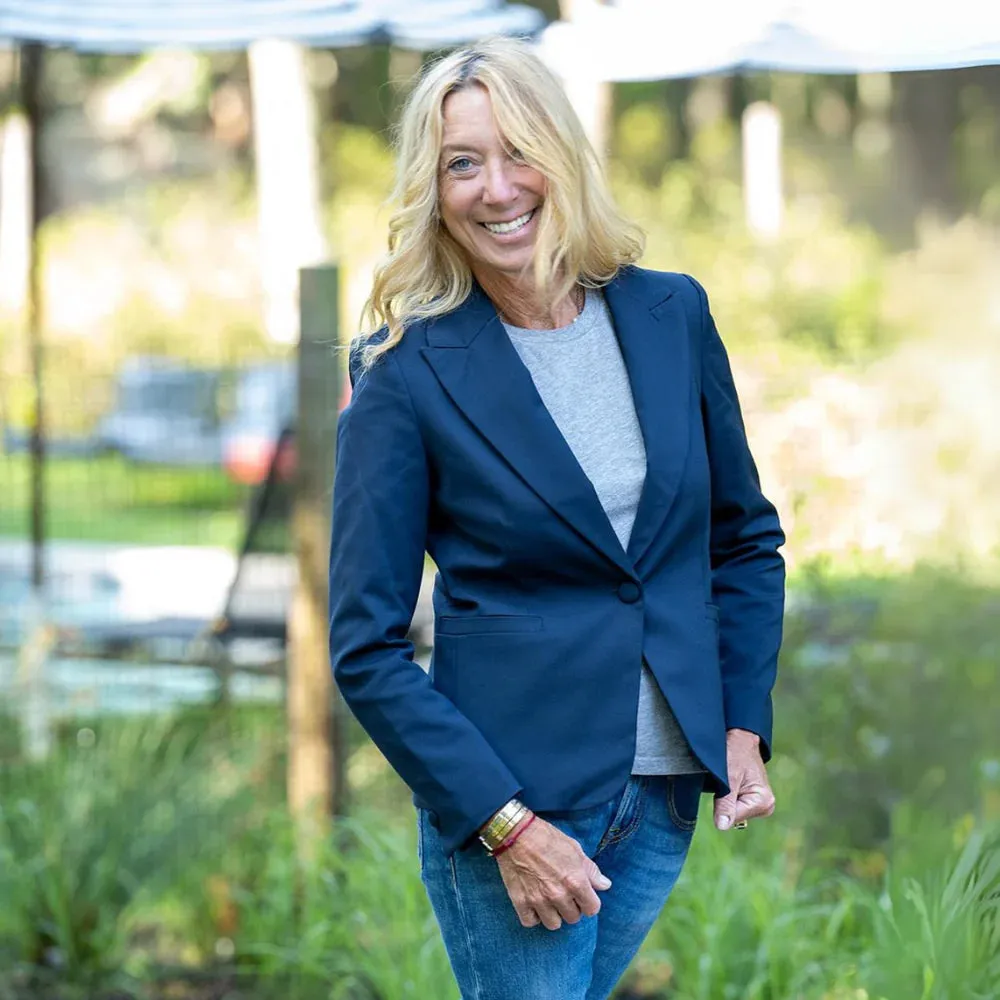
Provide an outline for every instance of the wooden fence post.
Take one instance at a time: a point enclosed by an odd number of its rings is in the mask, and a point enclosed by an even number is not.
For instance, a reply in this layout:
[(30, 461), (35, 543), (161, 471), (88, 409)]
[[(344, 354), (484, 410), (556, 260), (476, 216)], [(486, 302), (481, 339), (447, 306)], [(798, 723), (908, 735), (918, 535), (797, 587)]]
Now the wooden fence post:
[(330, 520), (336, 432), (342, 376), (338, 332), (338, 269), (331, 265), (300, 270), (300, 336), (298, 360), (298, 417), (295, 435), (296, 474), (292, 521), (292, 536), (299, 577), (289, 617), (287, 701), (289, 736), (288, 790), (289, 806), (298, 827), (300, 856), (308, 858), (316, 841), (329, 831), (330, 817), (343, 811), (344, 787), (344, 761), (340, 746), (341, 725), (329, 659), (328, 636), (328, 571)]

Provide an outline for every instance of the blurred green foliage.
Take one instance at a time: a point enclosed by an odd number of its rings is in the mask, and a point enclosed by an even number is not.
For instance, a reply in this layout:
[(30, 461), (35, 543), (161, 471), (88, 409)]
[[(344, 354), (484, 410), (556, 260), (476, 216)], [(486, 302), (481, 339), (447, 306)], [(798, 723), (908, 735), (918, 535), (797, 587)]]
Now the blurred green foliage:
[[(997, 919), (1000, 915), (1000, 835), (996, 832), (963, 832), (955, 848), (935, 848), (922, 841), (905, 855), (890, 851), (883, 876), (853, 877), (807, 861), (794, 829), (785, 824), (756, 825), (752, 836), (734, 845), (731, 840), (704, 829), (696, 841), (678, 887), (626, 977), (627, 996), (688, 1000), (949, 1000), (993, 997), (1000, 984)], [(913, 866), (916, 846), (920, 862)]]
[[(997, 661), (997, 590), (964, 577), (925, 570), (899, 578), (834, 576), (818, 570), (795, 579), (776, 703), (776, 756), (770, 768), (779, 811), (744, 835), (719, 834), (711, 828), (711, 799), (704, 799), (699, 831), (678, 889), (622, 985), (620, 997), (668, 1000), (986, 1000), (1000, 989), (997, 941), (1000, 925), (1000, 752), (992, 695)], [(0, 996), (74, 996), (67, 983), (96, 992), (116, 985), (145, 998), (155, 982), (180, 973), (237, 981), (246, 997), (363, 1000), (455, 996), (440, 940), (418, 878), (412, 808), (404, 787), (355, 724), (349, 728), (351, 816), (310, 862), (298, 862), (283, 802), (286, 759), (283, 715), (280, 707), (188, 708), (169, 719), (85, 719), (66, 724), (58, 754), (44, 764), (22, 760), (13, 744), (6, 746), (0, 777), (0, 894), (14, 904), (0, 909), (0, 971)], [(15, 982), (57, 983), (61, 992), (13, 993)]]
[(875, 850), (893, 837), (949, 838), (952, 823), (964, 816), (1000, 818), (1000, 733), (994, 696), (1000, 659), (1000, 594), (966, 576), (921, 568), (907, 576), (828, 578), (817, 572), (801, 574), (792, 592), (795, 612), (788, 617), (776, 700), (780, 708), (777, 742), (787, 744), (787, 758), (781, 766), (794, 773), (795, 800), (810, 803), (801, 820), (809, 843), (833, 849)]
[(738, 169), (739, 137), (732, 123), (723, 117), (697, 134), (687, 159), (664, 161), (672, 129), (665, 111), (648, 104), (632, 105), (616, 124), (615, 154), (608, 167), (616, 197), (628, 216), (640, 220), (648, 235), (646, 260), (650, 266), (691, 272), (707, 287), (721, 329), (734, 350), (754, 353), (777, 347), (785, 364), (792, 364), (805, 352), (828, 364), (861, 363), (892, 348), (901, 332), (882, 317), (883, 275), (890, 253), (868, 226), (846, 221), (833, 197), (818, 195), (789, 203), (781, 236), (764, 243), (747, 231)]
[[(73, 318), (79, 329), (54, 332), (45, 371), (54, 430), (80, 432), (92, 426), (110, 392), (110, 379), (125, 357), (143, 353), (166, 354), (203, 364), (231, 364), (285, 353), (281, 346), (268, 343), (260, 327), (256, 287), (252, 192), (243, 171), (229, 171), (205, 180), (171, 180), (150, 184), (116, 204), (86, 207), (50, 218), (41, 231), (50, 295), (59, 296), (59, 275), (80, 270), (95, 245), (103, 247), (101, 273), (88, 282), (86, 310)], [(726, 121), (701, 131), (693, 142), (691, 159), (663, 162), (670, 132), (659, 111), (636, 104), (619, 121), (616, 141), (627, 154), (610, 162), (610, 175), (622, 208), (648, 230), (648, 264), (695, 273), (710, 291), (721, 328), (737, 350), (787, 344), (786, 361), (804, 352), (831, 363), (861, 361), (892, 346), (899, 333), (880, 313), (887, 252), (869, 228), (847, 224), (829, 199), (790, 209), (785, 233), (779, 241), (763, 248), (746, 232), (735, 162), (737, 135)], [(325, 127), (321, 142), (327, 233), (349, 281), (361, 280), (385, 246), (383, 204), (391, 185), (392, 160), (383, 136), (357, 126)], [(24, 378), (26, 361), (12, 331), (0, 340), (6, 421), (23, 427), (29, 420), (30, 387)], [(342, 337), (355, 331), (359, 295), (345, 295)], [(63, 297), (46, 307), (51, 325), (68, 313)]]
[(118, 984), (126, 958), (129, 913), (134, 901), (147, 891), (169, 887), (199, 856), (228, 816), (231, 825), (249, 804), (250, 790), (243, 781), (233, 784), (213, 763), (212, 726), (203, 731), (181, 730), (169, 716), (130, 724), (100, 727), (100, 737), (84, 724), (45, 761), (11, 760), (0, 772), (0, 897), (5, 901), (0, 914), (0, 951), (5, 971), (28, 970), (46, 979), (67, 978), (71, 984), (86, 988)]
[[(607, 168), (619, 204), (648, 231), (648, 265), (693, 273), (708, 288), (716, 318), (741, 374), (758, 441), (801, 400), (816, 425), (849, 441), (903, 428), (912, 440), (887, 437), (881, 455), (902, 461), (904, 442), (929, 460), (888, 499), (887, 521), (919, 506), (940, 565), (898, 574), (921, 554), (908, 540), (867, 551), (839, 523), (874, 504), (848, 447), (815, 456), (814, 438), (777, 452), (771, 469), (797, 554), (776, 703), (775, 817), (739, 839), (711, 831), (708, 800), (686, 873), (623, 986), (624, 997), (683, 1000), (983, 1000), (1000, 996), (997, 825), (1000, 820), (1000, 733), (995, 706), (1000, 606), (990, 546), (995, 534), (995, 449), (975, 369), (991, 387), (997, 339), (986, 305), (995, 291), (1000, 192), (997, 78), (975, 70), (931, 79), (775, 76), (633, 84), (617, 88)], [(151, 1000), (169, 976), (235, 977), (247, 997), (364, 1000), (455, 996), (446, 960), (418, 879), (408, 796), (378, 752), (354, 727), (348, 766), (353, 814), (307, 868), (297, 861), (284, 805), (284, 721), (279, 709), (186, 710), (170, 720), (76, 720), (45, 764), (21, 759), (14, 713), (0, 729), (0, 1000), (96, 1000), (115, 988)], [(92, 204), (66, 206), (44, 223), (49, 411), (54, 432), (86, 432), (108, 404), (113, 374), (126, 356), (152, 351), (219, 366), (284, 353), (260, 329), (253, 188), (247, 139), (219, 166), (198, 176), (160, 176)], [(372, 263), (385, 248), (384, 206), (393, 173), (386, 129), (403, 90), (390, 83), (391, 52), (343, 52), (319, 89), (324, 227), (346, 276), (341, 335), (351, 335)], [(243, 496), (222, 480), (101, 461), (50, 464), (51, 527), (66, 537), (232, 543)], [(757, 241), (744, 226), (738, 119), (747, 102), (774, 99), (784, 115), (786, 216), (780, 237)], [(190, 88), (156, 114), (179, 131), (210, 129), (210, 97), (225, 85), (246, 95), (246, 60), (234, 53), (200, 59)], [(137, 70), (135, 59), (57, 54), (50, 100), (81, 104), (94, 86)], [(24, 427), (31, 416), (26, 354), (14, 324), (0, 327), (0, 421)], [(919, 113), (931, 87), (949, 110), (944, 133), (928, 127)], [(27, 515), (21, 499), (2, 508), (0, 533), (22, 534)], [(4, 496), (23, 496), (24, 462), (4, 458)], [(928, 165), (943, 143), (952, 159), (940, 178)], [(964, 212), (978, 217), (951, 226), (924, 222), (925, 208), (951, 223)], [(943, 483), (948, 503), (928, 504)]]

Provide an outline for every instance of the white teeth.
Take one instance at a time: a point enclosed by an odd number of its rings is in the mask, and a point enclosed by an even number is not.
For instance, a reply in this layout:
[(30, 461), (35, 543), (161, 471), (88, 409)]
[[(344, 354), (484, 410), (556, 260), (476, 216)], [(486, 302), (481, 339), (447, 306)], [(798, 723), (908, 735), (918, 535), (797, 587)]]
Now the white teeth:
[(534, 209), (517, 218), (517, 219), (504, 223), (484, 223), (485, 227), (490, 231), (497, 234), (504, 234), (513, 232), (523, 227), (531, 218), (534, 213)]

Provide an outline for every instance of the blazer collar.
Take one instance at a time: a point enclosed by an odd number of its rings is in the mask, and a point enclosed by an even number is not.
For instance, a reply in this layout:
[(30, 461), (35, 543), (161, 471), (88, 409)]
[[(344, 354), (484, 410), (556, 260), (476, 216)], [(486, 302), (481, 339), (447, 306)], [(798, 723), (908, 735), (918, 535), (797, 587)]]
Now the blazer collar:
[[(487, 325), (499, 319), (496, 308), (478, 283), (473, 279), (472, 289), (468, 297), (453, 311), (426, 321), (426, 338), (429, 347), (456, 348), (469, 347)], [(672, 287), (665, 289), (663, 283), (655, 280), (655, 273), (633, 266), (626, 266), (602, 289), (609, 298), (617, 298), (620, 292), (619, 304), (623, 309), (645, 308), (655, 312), (675, 294)]]
[(684, 311), (671, 302), (672, 292), (648, 273), (636, 268), (625, 268), (604, 289), (633, 390), (633, 397), (647, 453), (647, 473), (627, 553), (622, 548), (592, 486), (543, 403), (528, 372), (506, 334), (491, 301), (477, 285), (459, 309), (428, 322), (427, 347), (420, 350), (454, 403), (532, 489), (594, 548), (627, 575), (633, 575), (677, 493), (686, 458), (691, 380)]
[(691, 397), (695, 385), (690, 356), (691, 334), (681, 300), (659, 275), (638, 269), (626, 269), (604, 289), (629, 377), (636, 411), (646, 449), (647, 473), (627, 551), (638, 567), (655, 538), (679, 492), (690, 443)]
[(470, 346), (487, 325), (500, 321), (495, 307), (478, 283), (473, 280), (472, 291), (459, 307), (450, 312), (427, 321), (426, 334), (427, 343), (430, 347), (451, 348), (465, 348)]

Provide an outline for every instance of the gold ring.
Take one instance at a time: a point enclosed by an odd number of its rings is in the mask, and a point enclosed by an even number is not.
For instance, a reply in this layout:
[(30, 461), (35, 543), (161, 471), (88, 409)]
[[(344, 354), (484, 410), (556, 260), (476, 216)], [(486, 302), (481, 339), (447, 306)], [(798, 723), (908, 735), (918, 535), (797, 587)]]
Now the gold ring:
[(748, 823), (745, 819), (734, 823), (733, 825), (733, 829), (740, 830), (744, 830), (748, 828)]

